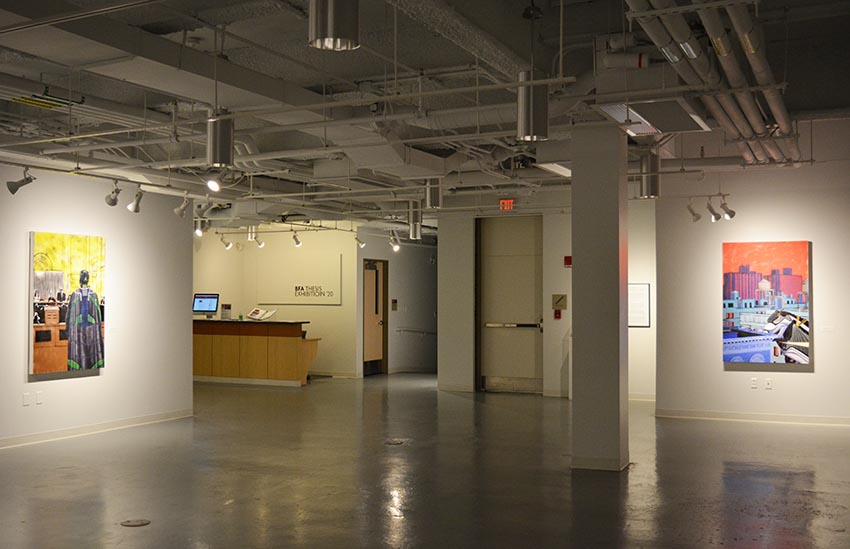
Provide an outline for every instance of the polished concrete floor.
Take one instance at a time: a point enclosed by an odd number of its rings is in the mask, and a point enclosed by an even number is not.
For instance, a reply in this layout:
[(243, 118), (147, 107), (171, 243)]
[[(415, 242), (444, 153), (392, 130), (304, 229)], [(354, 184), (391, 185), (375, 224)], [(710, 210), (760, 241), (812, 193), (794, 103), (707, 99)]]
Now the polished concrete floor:
[[(320, 380), (303, 389), (196, 385), (196, 417), (0, 451), (0, 547), (72, 548), (435, 547), (767, 547), (771, 548), (850, 547), (850, 428), (652, 418), (652, 403), (634, 402), (631, 408), (631, 468), (622, 474), (569, 471), (569, 403), (533, 396), (497, 394), (475, 395), (437, 392), (434, 377), (400, 375), (356, 380)], [(126, 529), (118, 523), (129, 518), (149, 518), (150, 526)]]

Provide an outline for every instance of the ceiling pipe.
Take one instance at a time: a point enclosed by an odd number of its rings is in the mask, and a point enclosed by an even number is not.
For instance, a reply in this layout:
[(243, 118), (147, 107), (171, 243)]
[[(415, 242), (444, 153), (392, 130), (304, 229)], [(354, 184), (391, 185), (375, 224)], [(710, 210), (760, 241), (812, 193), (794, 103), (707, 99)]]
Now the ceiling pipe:
[[(719, 13), (716, 9), (698, 9), (697, 13), (711, 41), (714, 50), (725, 75), (730, 85), (735, 88), (746, 87), (748, 83), (745, 75), (734, 51), (731, 40)], [(760, 138), (764, 139), (762, 143), (766, 151), (773, 161), (782, 162), (786, 157), (774, 140), (768, 138), (768, 131), (761, 113), (751, 92), (745, 91), (736, 91), (734, 95), (751, 125), (755, 134)], [(708, 0), (693, 0), (697, 3), (703, 3)]]
[[(767, 58), (761, 29), (755, 25), (746, 6), (736, 5), (727, 7), (727, 12), (738, 35), (741, 46), (749, 62), (757, 82), (761, 85), (775, 85), (775, 79)], [(791, 136), (794, 132), (789, 113), (778, 90), (774, 89), (767, 89), (763, 93), (780, 130), (780, 135)], [(792, 161), (798, 161), (802, 157), (797, 140), (793, 137), (788, 137), (785, 141)]]
[[(713, 65), (681, 13), (672, 13), (659, 16), (662, 22), (669, 32), (671, 37), (677, 44), (684, 56), (704, 82), (710, 86), (717, 88), (722, 88), (724, 83), (722, 78)], [(716, 96), (717, 100), (732, 120), (742, 137), (748, 144), (759, 162), (767, 162), (767, 154), (762, 144), (758, 141), (747, 118), (734, 98), (729, 93), (721, 93)], [(678, 7), (674, 0), (649, 0), (654, 9), (664, 9)]]
[[(674, 42), (666, 28), (657, 17), (643, 17), (637, 18), (640, 25), (686, 84), (691, 85), (703, 84), (702, 78), (697, 74), (692, 65), (688, 63), (678, 44)], [(711, 115), (728, 135), (735, 140), (741, 139), (741, 135), (736, 126), (714, 97), (707, 96), (701, 98), (704, 105)], [(746, 163), (754, 163), (756, 159), (754, 152), (746, 142), (738, 141), (737, 145)], [(626, 0), (631, 10), (637, 12), (650, 11), (650, 4), (645, 0)]]

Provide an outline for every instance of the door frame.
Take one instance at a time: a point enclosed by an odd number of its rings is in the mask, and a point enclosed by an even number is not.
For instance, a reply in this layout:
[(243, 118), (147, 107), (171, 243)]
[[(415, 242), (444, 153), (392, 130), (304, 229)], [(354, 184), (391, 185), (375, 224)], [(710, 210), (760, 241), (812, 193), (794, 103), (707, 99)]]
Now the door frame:
[[(382, 358), (380, 362), (380, 374), (384, 375), (388, 374), (389, 361), (388, 352), (389, 320), (389, 293), (388, 289), (389, 283), (389, 261), (387, 260), (364, 258), (362, 266), (364, 290), (363, 294), (365, 297), (365, 285), (366, 281), (365, 272), (368, 264), (381, 264), (383, 273), (382, 278), (382, 314), (384, 321), (382, 328)], [(360, 315), (359, 321), (361, 325), (361, 345), (365, 346), (365, 332), (364, 317), (367, 305), (363, 302), (363, 314)], [(366, 376), (365, 369), (366, 362), (363, 360), (363, 375)]]

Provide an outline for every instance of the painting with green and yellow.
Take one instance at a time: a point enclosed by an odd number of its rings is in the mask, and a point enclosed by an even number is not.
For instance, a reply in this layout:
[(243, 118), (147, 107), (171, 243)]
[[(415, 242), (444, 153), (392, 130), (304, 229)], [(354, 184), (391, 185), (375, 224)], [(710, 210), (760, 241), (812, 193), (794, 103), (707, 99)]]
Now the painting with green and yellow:
[(86, 270), (89, 274), (89, 287), (100, 296), (104, 296), (105, 252), (105, 239), (99, 236), (77, 235), (42, 232), (33, 232), (33, 272), (63, 272), (64, 286), (63, 290), (69, 294), (79, 287), (80, 272)]

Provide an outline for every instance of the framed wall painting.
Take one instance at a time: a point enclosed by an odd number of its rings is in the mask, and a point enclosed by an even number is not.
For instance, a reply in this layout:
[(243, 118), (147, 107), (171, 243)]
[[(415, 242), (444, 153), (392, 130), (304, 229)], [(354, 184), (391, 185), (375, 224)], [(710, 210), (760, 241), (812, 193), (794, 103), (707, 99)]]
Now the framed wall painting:
[(811, 312), (812, 308), (811, 275), (811, 243), (807, 241), (785, 241), (781, 242), (745, 242), (723, 243), (722, 339), (724, 370), (732, 371), (814, 372)]
[(30, 282), (29, 293), (31, 297), (29, 351), (29, 382), (95, 375), (104, 367), (105, 259), (105, 238), (97, 236), (42, 232), (30, 232)]

